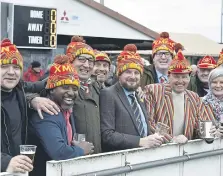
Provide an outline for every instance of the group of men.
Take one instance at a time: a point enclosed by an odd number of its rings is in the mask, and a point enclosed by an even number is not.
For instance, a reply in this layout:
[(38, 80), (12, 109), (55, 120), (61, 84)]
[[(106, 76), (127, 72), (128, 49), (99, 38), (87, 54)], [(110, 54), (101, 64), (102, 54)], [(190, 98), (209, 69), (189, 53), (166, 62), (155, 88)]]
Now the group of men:
[[(2, 115), (1, 144), (1, 171), (19, 172), (32, 171), (31, 175), (46, 175), (46, 161), (72, 158), (89, 154), (141, 147), (157, 147), (166, 142), (184, 143), (198, 137), (198, 120), (204, 116), (208, 118), (207, 114), (203, 115), (200, 111), (202, 104), (199, 96), (203, 96), (207, 90), (207, 77), (211, 69), (216, 67), (216, 61), (210, 56), (204, 57), (198, 64), (198, 74), (194, 77), (194, 81), (202, 83), (193, 83), (190, 75), (192, 68), (182, 52), (183, 47), (170, 39), (168, 33), (163, 32), (158, 39), (153, 42), (153, 65), (143, 66), (143, 60), (137, 52), (135, 44), (127, 44), (117, 59), (116, 71), (117, 81), (113, 86), (107, 86), (106, 81), (110, 70), (111, 62), (107, 54), (96, 50), (89, 46), (83, 38), (75, 35), (67, 46), (66, 55), (61, 54), (55, 57), (54, 62), (49, 70), (48, 78), (36, 83), (28, 83), (20, 81), (23, 67), (23, 59), (17, 48), (7, 38), (1, 42), (1, 86), (2, 102), (1, 111)], [(19, 154), (19, 148), (20, 144), (29, 144), (38, 145), (33, 169), (33, 163), (29, 158)], [(163, 136), (156, 133), (156, 124), (159, 122), (168, 126), (170, 131)], [(86, 134), (86, 141), (77, 141), (75, 134)], [(189, 84), (194, 92), (187, 90)], [(40, 93), (24, 95), (29, 92)], [(14, 111), (9, 110), (13, 105)]]
[[(1, 143), (3, 147), (1, 149), (1, 171), (18, 172), (30, 171), (33, 169), (32, 162), (29, 158), (19, 154), (19, 145), (24, 144), (34, 144), (38, 146), (36, 156), (34, 170), (30, 174), (37, 175), (45, 175), (46, 163), (45, 161), (55, 159), (66, 159), (93, 153), (98, 153), (102, 152), (101, 147), (100, 122), (99, 101), (100, 88), (104, 88), (111, 62), (106, 53), (94, 50), (86, 44), (82, 37), (74, 36), (67, 48), (66, 55), (61, 55), (57, 56), (49, 71), (48, 78), (40, 82), (30, 83), (21, 81), (21, 87), (19, 82), (22, 77), (23, 65), (23, 59), (17, 48), (7, 38), (1, 42), (1, 82), (2, 104), (1, 111), (5, 120), (1, 131), (2, 137)], [(86, 141), (79, 142), (75, 142), (74, 137), (78, 133), (86, 134)], [(21, 97), (17, 95), (17, 87), (21, 88)], [(39, 94), (33, 94), (26, 96), (24, 92), (41, 93)], [(13, 106), (15, 111), (9, 110)], [(30, 108), (26, 108), (26, 103)], [(19, 100), (24, 101), (22, 104)]]

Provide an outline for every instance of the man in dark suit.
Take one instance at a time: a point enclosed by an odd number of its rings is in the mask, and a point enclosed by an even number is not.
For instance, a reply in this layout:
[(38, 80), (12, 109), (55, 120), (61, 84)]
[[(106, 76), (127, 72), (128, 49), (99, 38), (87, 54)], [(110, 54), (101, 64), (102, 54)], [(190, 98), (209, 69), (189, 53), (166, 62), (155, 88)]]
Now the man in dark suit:
[(69, 57), (65, 55), (56, 56), (54, 63), (50, 69), (50, 74), (47, 83), (46, 87), (47, 93), (47, 97), (57, 104), (61, 110), (57, 115), (52, 115), (45, 113), (43, 115), (44, 119), (40, 119), (37, 112), (33, 113), (32, 117), (29, 122), (29, 143), (37, 145), (37, 148), (34, 165), (34, 169), (31, 173), (32, 176), (44, 176), (46, 173), (46, 161), (53, 160), (61, 160), (68, 159), (88, 154), (92, 154), (94, 152), (93, 148), (94, 148), (93, 144), (85, 141), (78, 142), (74, 140), (76, 131), (75, 124), (75, 119), (73, 118), (72, 107), (77, 96), (78, 92), (78, 88), (80, 84), (77, 73), (72, 65), (68, 63)]
[(111, 151), (127, 149), (139, 147), (147, 147), (147, 148), (160, 146), (163, 141), (161, 137), (157, 134), (149, 135), (148, 117), (146, 111), (142, 98), (141, 100), (136, 93), (136, 89), (140, 86), (140, 79), (143, 72), (143, 66), (141, 58), (136, 52), (136, 45), (128, 45), (128, 47), (125, 47), (123, 52), (118, 56), (117, 63), (117, 73), (119, 77), (119, 81), (114, 85), (108, 88), (103, 89), (100, 94), (100, 110), (101, 122), (102, 144), (103, 151)]

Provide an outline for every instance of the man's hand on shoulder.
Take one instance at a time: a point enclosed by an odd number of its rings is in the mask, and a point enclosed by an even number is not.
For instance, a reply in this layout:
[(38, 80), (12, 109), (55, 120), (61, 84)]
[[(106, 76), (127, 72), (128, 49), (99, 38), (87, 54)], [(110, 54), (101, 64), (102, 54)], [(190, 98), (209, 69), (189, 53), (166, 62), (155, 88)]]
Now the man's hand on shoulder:
[(42, 97), (36, 97), (32, 99), (30, 103), (32, 108), (37, 111), (41, 119), (43, 119), (42, 111), (43, 111), (51, 115), (57, 115), (60, 110), (57, 104), (50, 100), (50, 99)]

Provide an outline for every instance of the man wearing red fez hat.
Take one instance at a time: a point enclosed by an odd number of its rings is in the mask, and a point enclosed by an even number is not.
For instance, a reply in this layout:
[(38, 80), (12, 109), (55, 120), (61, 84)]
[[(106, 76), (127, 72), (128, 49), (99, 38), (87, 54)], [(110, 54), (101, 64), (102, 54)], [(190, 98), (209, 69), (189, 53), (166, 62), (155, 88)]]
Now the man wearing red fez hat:
[(195, 76), (191, 76), (190, 85), (189, 83), (188, 89), (197, 93), (200, 97), (204, 97), (207, 93), (209, 89), (208, 82), (208, 78), (211, 71), (217, 66), (217, 62), (215, 60), (212, 56), (206, 56), (199, 60), (199, 61), (197, 65), (197, 74)]

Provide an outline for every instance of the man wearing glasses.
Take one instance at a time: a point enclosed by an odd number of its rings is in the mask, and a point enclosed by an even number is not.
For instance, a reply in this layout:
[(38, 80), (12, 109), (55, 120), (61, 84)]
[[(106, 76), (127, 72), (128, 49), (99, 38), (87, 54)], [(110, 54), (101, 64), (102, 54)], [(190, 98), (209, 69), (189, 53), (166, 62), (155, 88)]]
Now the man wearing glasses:
[(173, 57), (174, 51), (174, 43), (176, 43), (169, 38), (169, 34), (166, 32), (162, 32), (159, 38), (153, 42), (152, 46), (152, 50), (153, 64), (148, 66), (144, 66), (144, 73), (142, 78), (141, 83), (142, 88), (149, 84), (160, 83), (164, 83), (168, 82), (168, 68)]
[(99, 97), (100, 89), (99, 84), (91, 78), (93, 71), (94, 64), (95, 60), (95, 55), (94, 51), (90, 46), (86, 44), (82, 37), (78, 36), (72, 36), (71, 42), (68, 46), (66, 51), (67, 55), (71, 57), (71, 62), (74, 66), (77, 71), (80, 81), (80, 88), (78, 92), (78, 95), (74, 103), (73, 110), (75, 121), (76, 132), (80, 134), (86, 134), (86, 141), (92, 142), (94, 146), (94, 153), (101, 153), (101, 145), (100, 122), (99, 101)]

